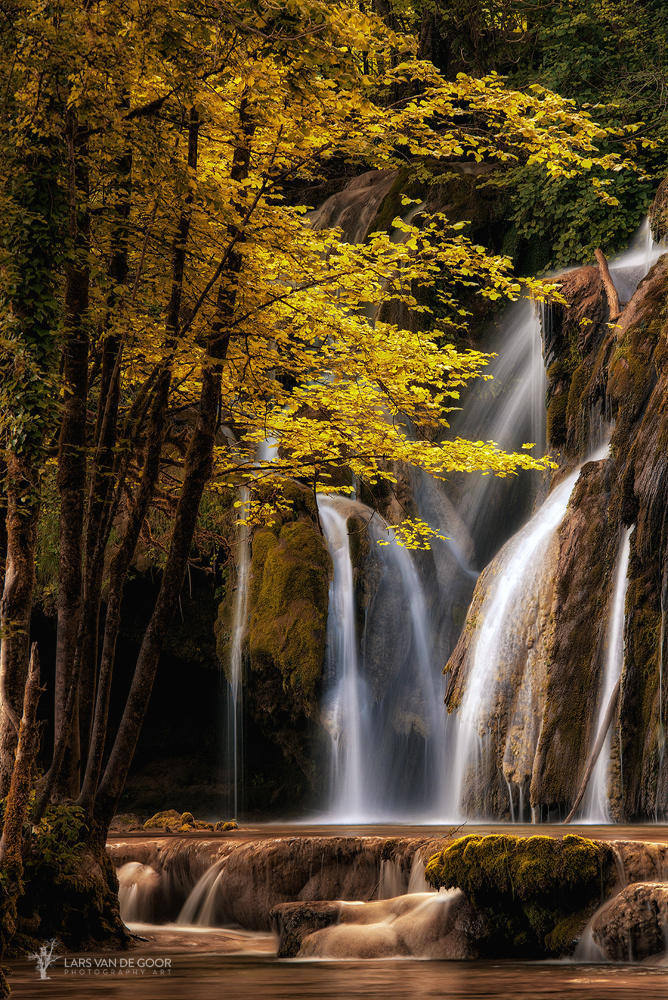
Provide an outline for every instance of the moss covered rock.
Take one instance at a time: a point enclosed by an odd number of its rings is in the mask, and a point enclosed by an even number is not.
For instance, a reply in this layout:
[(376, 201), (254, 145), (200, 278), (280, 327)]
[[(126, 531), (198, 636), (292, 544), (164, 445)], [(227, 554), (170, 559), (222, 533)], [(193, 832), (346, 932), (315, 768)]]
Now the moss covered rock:
[(258, 532), (253, 543), (252, 576), (252, 610), (249, 638), (251, 670), (278, 669), (287, 695), (307, 714), (311, 714), (315, 705), (316, 690), (322, 671), (326, 633), (330, 559), (322, 537), (314, 525), (304, 521), (283, 524), (277, 536), (269, 528)]
[(155, 830), (178, 831), (183, 824), (182, 816), (191, 814), (182, 814), (174, 809), (160, 811), (156, 813), (144, 822), (143, 826), (145, 830)]
[(542, 836), (523, 838), (505, 835), (476, 836), (470, 835), (459, 839), (430, 859), (424, 875), (434, 888), (460, 888), (481, 917), (484, 927), (481, 945), (483, 953), (491, 956), (542, 957), (558, 956), (570, 952), (590, 916), (605, 898), (615, 880), (614, 853), (608, 845), (572, 835), (560, 839)]

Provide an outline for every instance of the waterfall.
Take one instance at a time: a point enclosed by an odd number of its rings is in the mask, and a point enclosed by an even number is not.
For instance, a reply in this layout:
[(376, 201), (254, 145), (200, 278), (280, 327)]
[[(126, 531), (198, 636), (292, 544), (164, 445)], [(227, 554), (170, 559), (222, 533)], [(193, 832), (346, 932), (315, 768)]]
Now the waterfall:
[(323, 720), (330, 737), (330, 802), (333, 813), (351, 821), (361, 821), (364, 815), (362, 733), (361, 707), (365, 700), (359, 671), (357, 634), (352, 562), (350, 554), (346, 511), (337, 504), (336, 498), (319, 497), (318, 506), (323, 532), (333, 563), (333, 578), (330, 585), (327, 633), (327, 654), (326, 675), (332, 678), (331, 690), (323, 711)]
[[(445, 804), (447, 720), (443, 711), (444, 686), (440, 661), (435, 652), (435, 623), (429, 614), (422, 584), (410, 551), (399, 544), (377, 515), (369, 524), (369, 537), (373, 547), (372, 552), (381, 564), (384, 581), (391, 580), (398, 593), (399, 617), (389, 618), (386, 607), (380, 609), (384, 631), (381, 657), (376, 647), (374, 660), (387, 663), (390, 686), (373, 721), (372, 732), (373, 745), (386, 747), (383, 767), (377, 769), (373, 789), (379, 806), (392, 801), (396, 810), (436, 818), (442, 817)], [(375, 607), (372, 603), (367, 612), (363, 645), (365, 666), (371, 659), (371, 644), (379, 635)], [(411, 736), (413, 761), (406, 766)], [(384, 600), (384, 594), (376, 592), (375, 605)]]
[[(434, 627), (428, 611), (423, 588), (410, 551), (400, 546), (380, 517), (364, 506), (342, 498), (321, 496), (318, 502), (323, 531), (334, 565), (330, 594), (327, 641), (326, 690), (321, 716), (329, 736), (330, 784), (328, 791), (328, 815), (331, 820), (364, 822), (403, 815), (415, 819), (442, 816), (445, 801), (446, 773), (446, 730), (440, 661), (434, 650)], [(369, 547), (365, 570), (376, 583), (362, 618), (358, 605), (348, 532), (348, 518), (354, 513), (368, 523), (359, 529), (367, 534)]]
[[(506, 545), (496, 562), (496, 578), (488, 589), (478, 610), (479, 625), (476, 629), (470, 669), (466, 681), (466, 687), (457, 715), (449, 806), (450, 816), (460, 818), (462, 814), (464, 790), (472, 772), (480, 769), (489, 747), (488, 712), (503, 677), (504, 661), (517, 638), (514, 628), (515, 619), (521, 617), (521, 605), (534, 596), (543, 564), (541, 556), (564, 517), (570, 497), (580, 473), (581, 465), (551, 492), (531, 519)], [(597, 461), (607, 456), (607, 446), (588, 460)]]
[[(607, 629), (605, 658), (593, 746), (597, 741), (608, 712), (609, 704), (622, 673), (624, 658), (625, 603), (628, 580), (628, 570), (630, 554), (630, 539), (632, 527), (625, 532), (617, 561), (613, 592)], [(589, 781), (584, 801), (582, 822), (593, 823), (606, 823), (611, 821), (609, 806), (608, 785), (612, 742), (610, 726)]]
[(159, 914), (162, 895), (160, 875), (152, 866), (134, 861), (130, 861), (122, 866), (117, 873), (119, 884), (119, 905), (122, 919), (127, 923), (149, 923), (155, 920)]
[(609, 266), (612, 278), (622, 304), (629, 301), (639, 284), (659, 258), (666, 252), (666, 246), (655, 242), (651, 234), (649, 219), (647, 217), (638, 230), (628, 249), (610, 261)]
[[(545, 449), (545, 403), (546, 379), (542, 353), (541, 320), (538, 305), (524, 298), (505, 309), (496, 328), (485, 344), (485, 350), (495, 354), (486, 371), (493, 379), (474, 383), (464, 399), (462, 411), (452, 419), (453, 430), (457, 435), (474, 440), (495, 440), (502, 448), (513, 451), (528, 441), (535, 443), (539, 454)], [(539, 480), (535, 475), (523, 474), (504, 480), (480, 473), (469, 474), (456, 507), (475, 543), (475, 552), (479, 566), (486, 564), (498, 549), (500, 540), (504, 541), (530, 512)]]

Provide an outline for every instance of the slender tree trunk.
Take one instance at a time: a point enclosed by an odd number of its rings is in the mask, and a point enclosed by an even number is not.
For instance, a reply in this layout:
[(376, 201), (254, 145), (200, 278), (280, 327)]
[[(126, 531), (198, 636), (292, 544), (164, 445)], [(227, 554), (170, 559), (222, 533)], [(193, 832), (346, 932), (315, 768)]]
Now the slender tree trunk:
[[(56, 740), (63, 728), (67, 693), (72, 682), (81, 614), (82, 586), (82, 546), (86, 466), (86, 412), (88, 389), (89, 336), (88, 332), (90, 223), (87, 208), (88, 184), (85, 147), (80, 145), (76, 115), (70, 112), (68, 120), (70, 230), (72, 259), (67, 270), (65, 296), (66, 336), (64, 350), (64, 382), (65, 398), (59, 439), (58, 482), (60, 497), (59, 560), (54, 722)], [(78, 727), (73, 725), (58, 790), (61, 795), (71, 797), (77, 794), (79, 779), (79, 750)], [(84, 200), (83, 212), (79, 210), (80, 198)]]
[(0, 869), (22, 869), (23, 845), (23, 832), (28, 816), (29, 799), (32, 788), (33, 774), (39, 748), (39, 726), (36, 715), (39, 699), (42, 692), (40, 685), (40, 665), (36, 642), (32, 647), (25, 689), (22, 716), (19, 729), (15, 761), (12, 773), (6, 804), (0, 844)]
[[(17, 902), (23, 892), (23, 879), (24, 833), (29, 810), (29, 802), (35, 765), (39, 749), (39, 726), (36, 715), (39, 698), (41, 694), (39, 660), (36, 643), (32, 648), (23, 702), (23, 708), (18, 737), (15, 760), (6, 802), (0, 847), (0, 870), (2, 874), (2, 882), (0, 886), (0, 962), (4, 957), (7, 944), (12, 940), (16, 927), (16, 914)], [(0, 995), (7, 996), (9, 991), (4, 975), (0, 970)]]
[(6, 464), (3, 457), (0, 455), (0, 595), (4, 587), (5, 568), (7, 549), (7, 523), (6, 473), (7, 474)]
[(7, 459), (7, 548), (4, 586), (0, 608), (0, 627), (2, 631), (2, 640), (0, 644), (0, 796), (5, 796), (9, 789), (18, 735), (18, 727), (28, 667), (30, 621), (35, 581), (35, 563), (36, 529), (39, 509), (37, 476), (30, 460), (23, 456), (10, 453)]

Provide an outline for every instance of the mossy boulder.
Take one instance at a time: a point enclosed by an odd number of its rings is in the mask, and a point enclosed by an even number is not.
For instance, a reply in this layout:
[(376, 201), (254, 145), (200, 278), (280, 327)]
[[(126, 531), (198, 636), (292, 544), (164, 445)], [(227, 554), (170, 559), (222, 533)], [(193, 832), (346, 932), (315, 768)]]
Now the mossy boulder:
[(114, 816), (110, 826), (110, 834), (119, 834), (136, 831), (140, 831), (143, 827), (144, 822), (137, 814), (131, 813), (121, 813)]
[(160, 811), (156, 813), (144, 822), (143, 827), (146, 830), (157, 830), (173, 832), (181, 831), (183, 827), (193, 828), (194, 820), (192, 813), (189, 812), (181, 813), (174, 809)]
[(571, 952), (588, 919), (609, 893), (615, 881), (614, 855), (610, 846), (571, 834), (562, 838), (539, 836), (524, 838), (506, 835), (470, 836), (461, 838), (431, 858), (424, 874), (434, 888), (460, 888), (481, 917), (483, 929), (482, 952), (490, 956), (533, 958), (558, 956)]
[(236, 820), (229, 820), (227, 821), (219, 821), (215, 823), (214, 828), (215, 832), (226, 832), (238, 829), (238, 824)]

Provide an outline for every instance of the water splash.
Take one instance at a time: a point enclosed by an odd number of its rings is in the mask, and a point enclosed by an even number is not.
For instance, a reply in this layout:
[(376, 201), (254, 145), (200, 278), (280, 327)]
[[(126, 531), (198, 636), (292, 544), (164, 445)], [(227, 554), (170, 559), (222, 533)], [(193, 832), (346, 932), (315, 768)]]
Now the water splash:
[[(605, 660), (598, 706), (595, 734), (592, 746), (597, 742), (608, 713), (609, 704), (622, 673), (624, 660), (624, 641), (625, 603), (628, 581), (628, 570), (630, 554), (630, 539), (632, 528), (628, 528), (624, 535), (617, 560), (615, 579), (607, 630)], [(584, 800), (582, 823), (607, 823), (611, 822), (608, 788), (612, 740), (609, 730), (589, 780)]]
[(126, 863), (118, 870), (117, 874), (119, 885), (119, 903), (121, 915), (124, 922), (129, 923), (151, 922), (157, 918), (160, 909), (161, 893), (161, 882), (159, 873), (149, 865), (132, 861)]

